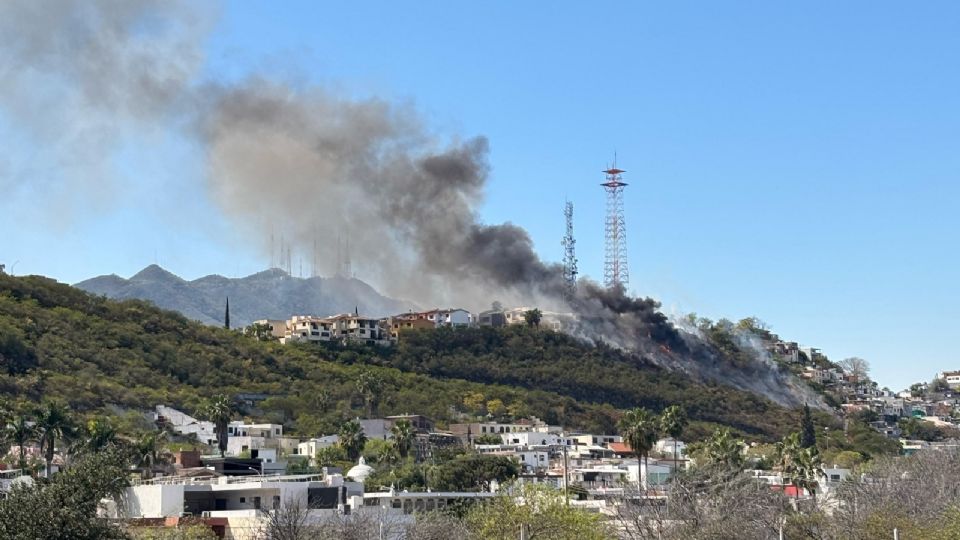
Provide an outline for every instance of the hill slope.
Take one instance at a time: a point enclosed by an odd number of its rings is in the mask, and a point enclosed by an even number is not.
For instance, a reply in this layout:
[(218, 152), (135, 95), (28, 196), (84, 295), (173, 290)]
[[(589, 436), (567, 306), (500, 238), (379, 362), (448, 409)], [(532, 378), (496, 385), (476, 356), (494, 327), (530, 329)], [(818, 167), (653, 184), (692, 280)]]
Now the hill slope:
[(217, 275), (206, 276), (192, 281), (185, 280), (156, 265), (150, 265), (128, 279), (114, 275), (100, 276), (77, 283), (76, 287), (92, 293), (114, 299), (140, 299), (147, 300), (162, 308), (176, 310), (188, 318), (208, 324), (223, 324), (225, 298), (230, 297), (231, 309), (231, 320), (234, 326), (243, 326), (262, 318), (284, 319), (296, 314), (330, 315), (358, 310), (364, 314), (378, 317), (404, 312), (417, 307), (412, 303), (382, 296), (369, 285), (357, 279), (340, 277), (324, 278), (296, 278), (278, 269), (272, 269), (242, 278), (228, 278)]
[[(687, 407), (694, 421), (693, 434), (701, 434), (713, 424), (725, 424), (768, 441), (795, 425), (795, 414), (763, 398), (724, 386), (701, 384), (610, 348), (591, 346), (564, 335), (521, 328), (424, 331), (412, 335), (395, 349), (318, 347), (310, 345), (289, 346), (257, 341), (221, 328), (202, 325), (139, 300), (111, 301), (41, 277), (0, 277), (0, 395), (24, 405), (46, 398), (64, 399), (80, 412), (97, 413), (127, 408), (149, 409), (160, 402), (192, 411), (203, 398), (218, 393), (261, 393), (271, 395), (248, 412), (259, 419), (284, 422), (291, 431), (309, 435), (333, 431), (342, 419), (362, 414), (367, 405), (377, 414), (416, 412), (431, 416), (442, 423), (478, 413), (464, 404), (464, 397), (480, 395), (483, 401), (500, 401), (507, 407), (496, 414), (534, 414), (550, 422), (588, 430), (614, 431), (619, 408), (643, 405), (656, 409), (677, 402)], [(365, 403), (356, 383), (364, 375), (379, 382), (374, 401)]]

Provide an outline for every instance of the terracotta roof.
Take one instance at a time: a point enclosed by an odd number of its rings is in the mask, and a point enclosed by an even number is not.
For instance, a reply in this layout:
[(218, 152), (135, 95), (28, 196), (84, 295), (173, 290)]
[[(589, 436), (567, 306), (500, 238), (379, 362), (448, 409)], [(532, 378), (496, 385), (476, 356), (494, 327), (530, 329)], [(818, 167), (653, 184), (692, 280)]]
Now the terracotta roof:
[(620, 454), (632, 454), (634, 453), (632, 449), (628, 443), (624, 442), (612, 442), (608, 444), (608, 448), (615, 453)]

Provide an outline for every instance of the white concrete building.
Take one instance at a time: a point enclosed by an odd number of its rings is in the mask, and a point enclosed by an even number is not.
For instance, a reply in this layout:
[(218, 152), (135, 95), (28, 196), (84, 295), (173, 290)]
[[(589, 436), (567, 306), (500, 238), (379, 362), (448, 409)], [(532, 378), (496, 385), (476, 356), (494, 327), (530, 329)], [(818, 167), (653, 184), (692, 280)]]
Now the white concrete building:
[(198, 441), (202, 443), (215, 446), (217, 443), (217, 437), (215, 431), (215, 426), (213, 422), (203, 421), (197, 419), (179, 410), (163, 405), (156, 405), (155, 412), (153, 418), (155, 422), (168, 426), (176, 433), (183, 435), (195, 435)]
[(570, 435), (576, 441), (578, 445), (606, 446), (610, 443), (619, 443), (624, 441), (620, 435), (605, 435), (583, 434)]
[(198, 516), (226, 538), (238, 540), (251, 540), (255, 538), (266, 518), (263, 512), (295, 505), (310, 509), (310, 518), (318, 520), (348, 509), (347, 498), (363, 496), (362, 485), (344, 481), (341, 476), (298, 475), (270, 477), (231, 477), (227, 476), (204, 480), (162, 477), (126, 488), (119, 505), (112, 508), (108, 513), (111, 517), (131, 519), (140, 518), (180, 518), (184, 516)]
[(576, 438), (554, 433), (532, 432), (526, 432), (506, 433), (500, 434), (504, 444), (511, 445), (518, 445), (524, 447), (565, 446), (576, 446), (577, 442)]
[(308, 457), (312, 463), (319, 450), (335, 446), (339, 440), (338, 435), (330, 435), (327, 436), (315, 438), (299, 443), (293, 454)]

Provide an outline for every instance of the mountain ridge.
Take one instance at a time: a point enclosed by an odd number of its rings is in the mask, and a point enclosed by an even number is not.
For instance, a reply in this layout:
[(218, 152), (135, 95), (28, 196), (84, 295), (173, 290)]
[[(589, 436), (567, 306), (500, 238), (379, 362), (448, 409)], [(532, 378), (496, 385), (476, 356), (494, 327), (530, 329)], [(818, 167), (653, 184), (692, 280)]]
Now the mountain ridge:
[(188, 281), (154, 263), (127, 278), (111, 274), (94, 277), (74, 284), (78, 288), (87, 292), (116, 300), (133, 299), (147, 300), (162, 308), (178, 311), (188, 318), (207, 324), (222, 324), (226, 299), (231, 298), (231, 320), (235, 326), (245, 326), (258, 319), (284, 319), (296, 314), (330, 315), (358, 310), (366, 315), (380, 317), (420, 308), (412, 302), (383, 296), (367, 283), (355, 278), (338, 276), (301, 278), (292, 276), (280, 269), (272, 268), (240, 278), (230, 278), (217, 274), (212, 274)]

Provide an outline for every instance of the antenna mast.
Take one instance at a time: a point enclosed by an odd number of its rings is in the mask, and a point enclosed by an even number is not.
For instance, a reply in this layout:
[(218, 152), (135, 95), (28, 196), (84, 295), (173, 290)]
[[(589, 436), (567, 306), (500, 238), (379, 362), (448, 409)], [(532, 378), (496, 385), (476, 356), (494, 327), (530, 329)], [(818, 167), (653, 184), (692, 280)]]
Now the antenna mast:
[(602, 172), (606, 173), (606, 182), (602, 183), (607, 196), (607, 210), (605, 228), (605, 250), (604, 283), (606, 287), (611, 288), (628, 285), (629, 277), (627, 261), (626, 234), (623, 201), (623, 191), (628, 184), (622, 181), (621, 173), (627, 172), (617, 168), (615, 157), (613, 166)]
[(577, 264), (577, 259), (575, 253), (575, 239), (573, 233), (573, 202), (567, 201), (565, 205), (564, 213), (566, 226), (566, 230), (562, 242), (564, 248), (563, 267), (563, 275), (567, 288), (566, 293), (569, 300), (573, 295), (576, 289), (576, 282), (578, 273)]

